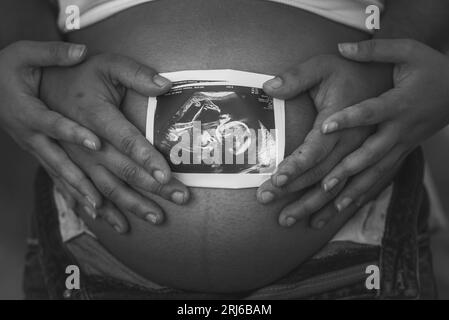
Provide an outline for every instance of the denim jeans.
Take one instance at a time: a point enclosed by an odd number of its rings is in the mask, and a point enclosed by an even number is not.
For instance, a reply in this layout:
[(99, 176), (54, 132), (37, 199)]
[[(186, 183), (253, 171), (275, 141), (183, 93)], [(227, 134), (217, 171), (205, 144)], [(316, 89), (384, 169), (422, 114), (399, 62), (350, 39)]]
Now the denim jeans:
[[(405, 161), (394, 179), (394, 189), (387, 215), (385, 231), (381, 246), (362, 245), (346, 242), (330, 243), (316, 255), (300, 265), (292, 272), (269, 286), (250, 292), (241, 292), (229, 294), (216, 294), (196, 292), (188, 292), (169, 288), (157, 289), (149, 289), (108, 276), (87, 275), (81, 270), (81, 288), (77, 290), (68, 290), (65, 285), (66, 275), (65, 270), (67, 265), (77, 265), (76, 259), (63, 244), (59, 230), (59, 223), (53, 197), (51, 180), (43, 170), (39, 170), (36, 181), (36, 207), (33, 219), (33, 230), (26, 261), (24, 287), (26, 298), (31, 299), (217, 299), (431, 299), (436, 297), (427, 229), (429, 205), (427, 195), (423, 183), (423, 158), (421, 150), (417, 148)], [(368, 289), (365, 283), (367, 278), (366, 267), (372, 265), (378, 266), (380, 270), (380, 289)]]

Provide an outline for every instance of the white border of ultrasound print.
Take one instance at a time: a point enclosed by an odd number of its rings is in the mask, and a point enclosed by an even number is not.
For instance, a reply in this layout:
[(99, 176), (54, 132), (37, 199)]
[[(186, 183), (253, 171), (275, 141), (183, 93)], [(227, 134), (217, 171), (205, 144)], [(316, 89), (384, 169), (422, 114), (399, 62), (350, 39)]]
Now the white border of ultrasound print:
[[(225, 69), (227, 70), (191, 70), (160, 74), (173, 82), (192, 80), (217, 81), (212, 83), (210, 82), (197, 83), (193, 85), (213, 86), (220, 85), (230, 85), (247, 87), (262, 88), (264, 82), (273, 78), (273, 76), (247, 72)], [(259, 186), (270, 177), (272, 173), (246, 174), (232, 174), (226, 173), (222, 174), (200, 173), (173, 173), (173, 176), (186, 185), (191, 187), (222, 188), (236, 189), (245, 188), (254, 188)], [(283, 160), (285, 149), (285, 100), (273, 99), (273, 104), (275, 121), (277, 146), (277, 165)], [(146, 137), (152, 144), (154, 140), (154, 128), (153, 124), (157, 103), (157, 99), (153, 97), (149, 97), (148, 104), (146, 126)], [(192, 84), (184, 84), (177, 87), (185, 87), (192, 86)]]

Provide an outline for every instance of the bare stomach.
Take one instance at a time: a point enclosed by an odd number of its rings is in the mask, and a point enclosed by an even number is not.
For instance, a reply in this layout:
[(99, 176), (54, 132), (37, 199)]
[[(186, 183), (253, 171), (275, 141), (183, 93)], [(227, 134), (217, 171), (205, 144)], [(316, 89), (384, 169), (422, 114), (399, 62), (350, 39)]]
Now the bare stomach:
[[(256, 189), (237, 190), (192, 188), (192, 199), (188, 205), (178, 206), (157, 197), (152, 197), (166, 212), (166, 222), (160, 226), (153, 226), (128, 214), (132, 232), (124, 236), (116, 234), (101, 222), (89, 222), (89, 226), (108, 250), (126, 265), (147, 278), (162, 285), (189, 290), (220, 292), (246, 290), (263, 286), (283, 276), (320, 249), (336, 232), (347, 219), (348, 215), (341, 215), (321, 231), (309, 229), (307, 221), (302, 221), (290, 229), (281, 228), (277, 222), (279, 212), (291, 198), (278, 201), (270, 205), (261, 205), (256, 200)], [(167, 0), (148, 3), (132, 8), (89, 28), (70, 34), (70, 40), (87, 44), (91, 53), (112, 52), (129, 56), (162, 72), (190, 69), (215, 69), (228, 68), (268, 74), (276, 74), (296, 63), (318, 54), (335, 52), (338, 42), (365, 39), (366, 35), (353, 29), (337, 24), (301, 10), (269, 2), (246, 0), (200, 0), (180, 1)], [(305, 134), (310, 130), (315, 114), (311, 101), (304, 96), (287, 102), (286, 111), (286, 153), (290, 152), (303, 141)], [(130, 92), (123, 105), (123, 112), (145, 133), (146, 98)]]

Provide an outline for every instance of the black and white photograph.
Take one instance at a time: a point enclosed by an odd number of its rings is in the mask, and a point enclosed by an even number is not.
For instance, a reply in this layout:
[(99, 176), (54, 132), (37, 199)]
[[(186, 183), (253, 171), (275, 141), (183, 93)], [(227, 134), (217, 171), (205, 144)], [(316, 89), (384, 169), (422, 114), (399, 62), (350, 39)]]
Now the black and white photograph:
[[(167, 93), (155, 98), (149, 98), (147, 114), (147, 138), (163, 154), (170, 165), (173, 175), (186, 185), (198, 187), (244, 188), (257, 187), (271, 176), (284, 156), (285, 122), (284, 101), (267, 96), (261, 87), (245, 86), (244, 78), (262, 78), (261, 83), (270, 76), (238, 72), (231, 70), (217, 70), (213, 72), (196, 71), (197, 74), (211, 75), (216, 78), (215, 74), (226, 74), (223, 81), (217, 82), (213, 80), (186, 80), (173, 82), (173, 88)], [(163, 74), (169, 78), (179, 78), (178, 74)], [(231, 78), (239, 78), (238, 85)]]
[(280, 318), (284, 312), (302, 316), (297, 300), (449, 300), (449, 46), (449, 0), (0, 0), (0, 300), (149, 300), (145, 308), (165, 319), (242, 318), (267, 319)]

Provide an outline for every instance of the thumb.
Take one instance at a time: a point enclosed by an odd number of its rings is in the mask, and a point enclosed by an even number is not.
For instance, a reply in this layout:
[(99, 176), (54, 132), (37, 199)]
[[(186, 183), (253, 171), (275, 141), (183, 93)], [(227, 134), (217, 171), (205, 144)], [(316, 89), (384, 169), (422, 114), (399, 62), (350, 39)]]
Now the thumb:
[(20, 41), (13, 44), (12, 46), (15, 53), (20, 59), (21, 63), (28, 66), (38, 67), (61, 66), (71, 66), (80, 63), (86, 57), (87, 48), (85, 45), (62, 42), (46, 42), (24, 41)]
[(168, 91), (171, 87), (171, 82), (167, 79), (159, 75), (156, 71), (149, 67), (139, 63), (132, 59), (124, 56), (112, 54), (106, 54), (98, 56), (100, 60), (100, 67), (102, 71), (108, 74), (111, 79), (129, 89), (131, 89), (144, 96), (152, 96), (152, 97), (160, 95)]
[(280, 99), (290, 99), (299, 95), (307, 91), (321, 82), (328, 74), (328, 69), (323, 67), (323, 64), (327, 64), (326, 60), (321, 57), (315, 57), (291, 68), (285, 72), (264, 83), (263, 88), (267, 94)]
[(423, 45), (415, 40), (403, 39), (377, 39), (375, 40), (369, 40), (356, 43), (340, 43), (338, 46), (340, 53), (345, 57), (352, 60), (363, 62), (373, 61), (391, 63), (405, 63), (415, 61), (418, 55), (418, 51), (422, 50)]

